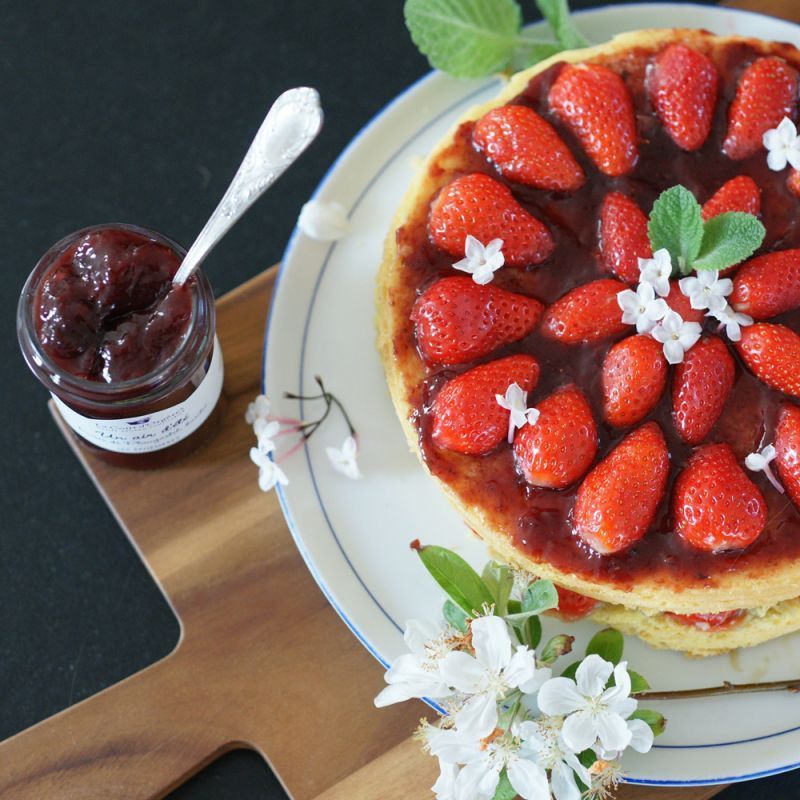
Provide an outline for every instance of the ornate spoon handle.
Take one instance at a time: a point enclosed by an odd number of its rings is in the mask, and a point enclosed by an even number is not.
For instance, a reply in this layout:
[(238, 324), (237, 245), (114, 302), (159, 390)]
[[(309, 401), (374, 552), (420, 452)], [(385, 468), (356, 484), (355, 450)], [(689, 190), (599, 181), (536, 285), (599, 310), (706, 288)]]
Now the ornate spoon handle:
[(301, 87), (289, 90), (280, 95), (267, 114), (232, 181), (219, 204), (190, 248), (173, 281), (177, 285), (183, 284), (218, 242), (249, 208), (299, 156), (313, 140), (321, 128), (323, 117), (318, 94), (313, 88)]

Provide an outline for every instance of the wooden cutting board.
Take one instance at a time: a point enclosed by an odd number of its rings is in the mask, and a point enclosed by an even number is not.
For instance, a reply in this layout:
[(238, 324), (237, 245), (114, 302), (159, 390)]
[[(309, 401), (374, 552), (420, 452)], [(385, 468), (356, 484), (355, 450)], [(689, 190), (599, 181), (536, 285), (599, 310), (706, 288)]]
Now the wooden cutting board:
[[(226, 359), (224, 429), (210, 445), (177, 465), (146, 474), (109, 467), (78, 447), (64, 429), (78, 457), (166, 596), (182, 625), (177, 649), (156, 664), (0, 744), (0, 796), (6, 800), (143, 800), (162, 797), (225, 751), (239, 747), (250, 747), (263, 755), (293, 800), (430, 800), (436, 765), (408, 736), (427, 709), (419, 702), (376, 711), (371, 701), (382, 685), (382, 670), (344, 626), (316, 586), (294, 546), (274, 496), (258, 492), (255, 470), (247, 455), (253, 434), (242, 418), (248, 402), (259, 392), (263, 326), (275, 278), (274, 267), (219, 300), (218, 331)], [(725, 787), (661, 789), (622, 787), (619, 800), (705, 800)], [(800, 21), (800, 3), (796, 0), (735, 1), (730, 4)]]

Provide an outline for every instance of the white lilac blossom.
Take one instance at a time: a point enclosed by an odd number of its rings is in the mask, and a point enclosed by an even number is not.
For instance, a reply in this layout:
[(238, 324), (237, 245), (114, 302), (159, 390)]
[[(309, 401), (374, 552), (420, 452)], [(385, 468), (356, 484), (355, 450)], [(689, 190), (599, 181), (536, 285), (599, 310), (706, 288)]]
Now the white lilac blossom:
[(622, 323), (635, 325), (638, 333), (647, 333), (651, 331), (669, 310), (665, 300), (661, 298), (656, 299), (655, 290), (651, 283), (639, 283), (635, 291), (630, 289), (619, 292), (617, 296), (617, 302), (622, 311)]
[(503, 240), (498, 238), (491, 240), (485, 247), (477, 238), (467, 234), (465, 241), (465, 258), (454, 263), (452, 268), (471, 274), (474, 282), (480, 285), (486, 285), (493, 280), (494, 272), (501, 268), (505, 263), (502, 251)]
[(769, 481), (777, 491), (784, 494), (784, 489), (773, 473), (770, 464), (777, 456), (776, 448), (771, 444), (747, 455), (744, 462), (746, 467), (750, 470), (756, 472), (763, 471)]
[(264, 492), (269, 492), (278, 484), (285, 486), (289, 483), (288, 479), (283, 471), (268, 453), (264, 452), (257, 447), (250, 447), (250, 457), (254, 464), (259, 467), (259, 488)]
[(311, 200), (302, 207), (298, 220), (298, 226), (303, 233), (312, 238), (321, 241), (334, 241), (342, 238), (348, 233), (350, 225), (344, 208), (339, 202), (326, 202), (318, 200)]
[(752, 317), (743, 313), (735, 311), (727, 302), (724, 307), (717, 311), (710, 312), (709, 314), (720, 322), (719, 329), (724, 328), (729, 339), (734, 342), (738, 342), (741, 338), (741, 327), (752, 325), (754, 321)]
[(354, 436), (350, 435), (345, 440), (341, 448), (327, 447), (326, 453), (335, 470), (352, 479), (358, 479), (362, 476), (356, 460), (358, 449), (357, 441)]
[(527, 393), (514, 381), (507, 388), (505, 395), (495, 394), (496, 402), (500, 407), (509, 411), (508, 442), (512, 444), (515, 430), (522, 427), (526, 424), (535, 424), (538, 420), (540, 413), (538, 409), (527, 407)]
[(270, 400), (263, 394), (259, 394), (254, 401), (249, 403), (245, 414), (245, 420), (248, 425), (253, 425), (257, 419), (262, 419), (266, 420), (269, 416), (271, 408)]
[(276, 445), (274, 438), (279, 434), (281, 427), (280, 423), (275, 420), (269, 421), (264, 417), (258, 416), (253, 423), (253, 429), (256, 436), (258, 449), (265, 453), (275, 452)]
[(727, 278), (719, 279), (719, 271), (703, 270), (696, 275), (683, 278), (679, 281), (679, 286), (682, 293), (689, 298), (691, 307), (696, 310), (708, 310), (712, 312), (721, 311), (727, 304), (726, 298), (733, 291), (733, 282)]
[(774, 171), (782, 171), (789, 164), (796, 169), (800, 169), (800, 138), (795, 125), (789, 117), (784, 117), (777, 128), (771, 129), (764, 133), (762, 140), (763, 146), (768, 150), (767, 162), (770, 169)]
[(662, 248), (654, 253), (652, 259), (638, 259), (640, 274), (640, 283), (650, 284), (659, 296), (666, 297), (670, 291), (670, 284), (669, 280), (672, 273), (671, 258), (668, 249)]
[(682, 362), (687, 351), (691, 349), (700, 337), (702, 329), (699, 323), (684, 321), (678, 313), (670, 310), (665, 315), (658, 326), (652, 329), (651, 336), (663, 345), (663, 353), (668, 363), (674, 365)]

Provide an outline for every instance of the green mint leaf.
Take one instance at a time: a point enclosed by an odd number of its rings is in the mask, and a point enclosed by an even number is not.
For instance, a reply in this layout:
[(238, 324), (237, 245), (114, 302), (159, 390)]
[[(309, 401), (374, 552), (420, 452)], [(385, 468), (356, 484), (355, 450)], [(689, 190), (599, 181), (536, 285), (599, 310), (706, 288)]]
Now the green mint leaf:
[(628, 670), (631, 681), (631, 693), (636, 693), (646, 691), (651, 688), (647, 680), (640, 674), (632, 670)]
[(551, 665), (561, 656), (571, 652), (574, 637), (563, 634), (559, 634), (551, 638), (544, 646), (540, 655), (539, 660), (542, 665)]
[(646, 709), (637, 709), (628, 719), (640, 719), (647, 723), (651, 728), (655, 736), (661, 735), (664, 731), (666, 727), (666, 719), (661, 713)]
[(567, 666), (561, 674), (561, 677), (565, 677), (574, 680), (578, 669), (583, 660), (579, 660)]
[(739, 263), (747, 259), (761, 246), (766, 232), (762, 223), (753, 215), (741, 212), (727, 212), (714, 217), (705, 223), (701, 248), (693, 266), (697, 270), (721, 270)]
[(448, 598), (443, 605), (443, 615), (445, 620), (454, 628), (464, 635), (468, 631), (467, 616), (465, 612)]
[(502, 565), (490, 560), (486, 565), (482, 574), (482, 578), (484, 583), (492, 595), (495, 605), (495, 613), (499, 616), (506, 616), (508, 609), (508, 602), (511, 591), (513, 587), (513, 575), (508, 566)]
[(430, 545), (420, 548), (417, 552), (423, 564), (432, 576), (453, 601), (457, 605), (469, 615), (481, 609), (484, 604), (493, 604), (493, 599), (491, 593), (474, 569), (458, 555), (443, 547)]
[(617, 664), (621, 661), (624, 648), (624, 640), (622, 634), (618, 631), (612, 628), (606, 628), (594, 635), (587, 646), (586, 651), (586, 655), (596, 654), (607, 661)]
[(505, 768), (500, 775), (500, 779), (494, 794), (492, 800), (515, 800), (518, 796), (516, 791), (512, 786), (508, 777)]
[(681, 274), (688, 274), (691, 270), (700, 250), (703, 239), (703, 222), (701, 214), (701, 207), (691, 192), (683, 186), (674, 186), (661, 194), (655, 202), (649, 218), (648, 231), (653, 252), (664, 249), (669, 251), (673, 265)]
[(536, 0), (536, 4), (553, 31), (560, 46), (564, 49), (573, 49), (587, 46), (588, 42), (575, 28), (571, 17), (567, 0)]
[(520, 36), (518, 46), (512, 54), (509, 66), (512, 71), (516, 72), (531, 66), (556, 54), (562, 52), (563, 48), (559, 45), (552, 43), (544, 42), (528, 38), (524, 32)]
[(515, 0), (405, 0), (404, 11), (406, 25), (416, 46), (428, 59), (432, 66), (456, 77), (473, 78), (500, 71), (507, 66), (519, 44), (521, 21), (520, 7)]

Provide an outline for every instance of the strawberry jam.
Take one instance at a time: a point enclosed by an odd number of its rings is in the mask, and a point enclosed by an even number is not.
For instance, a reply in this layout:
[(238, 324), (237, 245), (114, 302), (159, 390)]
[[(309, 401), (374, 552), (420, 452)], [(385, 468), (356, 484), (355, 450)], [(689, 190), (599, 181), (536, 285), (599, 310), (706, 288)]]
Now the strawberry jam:
[[(671, 460), (667, 490), (647, 533), (626, 552), (601, 557), (574, 534), (570, 520), (579, 483), (562, 490), (533, 488), (516, 471), (512, 448), (504, 443), (485, 456), (463, 456), (438, 447), (432, 440), (431, 407), (445, 381), (477, 364), (513, 354), (533, 354), (541, 367), (539, 382), (527, 400), (533, 406), (564, 384), (575, 383), (587, 396), (598, 424), (599, 446), (596, 462), (604, 458), (633, 428), (615, 429), (603, 423), (601, 372), (606, 352), (621, 335), (594, 344), (566, 345), (544, 337), (538, 329), (513, 344), (504, 345), (479, 360), (453, 366), (408, 369), (408, 383), (422, 453), (431, 472), (451, 487), (463, 505), (480, 507), (492, 527), (509, 533), (517, 549), (566, 572), (630, 589), (642, 575), (677, 588), (713, 586), (717, 575), (744, 567), (765, 574), (777, 563), (800, 556), (800, 513), (787, 497), (775, 490), (762, 473), (747, 472), (762, 493), (767, 505), (767, 526), (753, 544), (741, 551), (713, 553), (693, 549), (674, 533), (670, 510), (671, 487), (693, 451), (674, 431), (670, 385), (641, 424), (653, 419), (662, 427)], [(703, 204), (726, 182), (742, 174), (751, 177), (762, 191), (761, 219), (768, 232), (759, 253), (800, 247), (800, 200), (787, 189), (787, 173), (769, 170), (764, 149), (738, 162), (722, 153), (728, 112), (740, 75), (761, 53), (748, 45), (736, 43), (717, 50), (712, 54), (719, 76), (719, 94), (708, 139), (693, 153), (680, 149), (666, 133), (644, 89), (652, 51), (632, 50), (623, 57), (599, 59), (623, 78), (632, 94), (638, 130), (638, 161), (628, 174), (612, 178), (600, 172), (568, 127), (551, 112), (547, 94), (565, 66), (558, 63), (536, 77), (510, 104), (530, 107), (554, 127), (577, 160), (587, 180), (571, 193), (536, 189), (507, 180), (473, 144), (473, 122), (462, 123), (451, 144), (428, 169), (431, 180), (440, 188), (461, 175), (484, 172), (508, 187), (522, 207), (547, 226), (555, 244), (552, 254), (541, 264), (524, 269), (504, 268), (495, 273), (493, 286), (537, 298), (548, 306), (576, 286), (609, 276), (602, 268), (597, 236), (602, 200), (613, 190), (632, 197), (646, 214), (662, 191), (681, 183)], [(779, 407), (785, 396), (768, 388), (747, 370), (734, 348), (725, 341), (736, 362), (735, 384), (720, 416), (705, 442), (728, 442), (739, 460), (773, 440)], [(431, 243), (427, 226), (428, 207), (420, 203), (414, 216), (396, 233), (405, 284), (388, 298), (390, 304), (410, 313), (415, 298), (441, 277), (453, 275), (453, 258)], [(393, 344), (399, 364), (418, 364), (413, 323), (410, 319), (397, 330)], [(771, 319), (800, 333), (800, 311), (794, 310)], [(797, 52), (788, 46), (774, 45), (774, 50), (798, 69)], [(716, 331), (716, 321), (704, 319), (704, 331)]]

